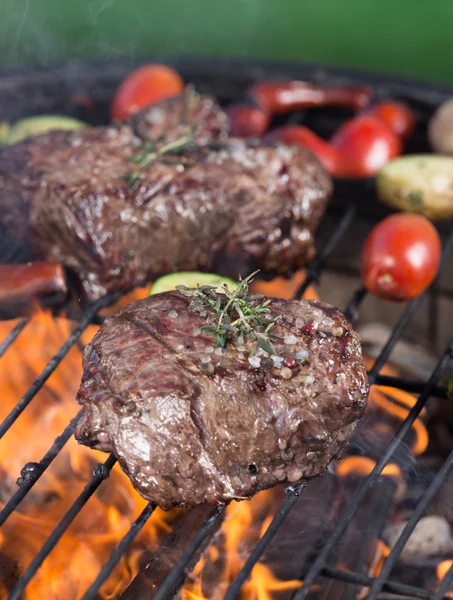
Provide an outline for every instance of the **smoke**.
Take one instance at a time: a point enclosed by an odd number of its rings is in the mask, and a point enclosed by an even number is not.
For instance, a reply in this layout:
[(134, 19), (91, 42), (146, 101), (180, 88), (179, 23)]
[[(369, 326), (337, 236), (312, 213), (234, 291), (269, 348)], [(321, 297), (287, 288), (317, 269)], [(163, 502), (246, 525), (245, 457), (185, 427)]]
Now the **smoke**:
[(15, 41), (11, 49), (11, 58), (13, 62), (17, 62), (17, 53), (20, 41), (24, 26), (29, 10), (29, 0), (24, 0), (24, 7), (22, 17), (20, 20)]

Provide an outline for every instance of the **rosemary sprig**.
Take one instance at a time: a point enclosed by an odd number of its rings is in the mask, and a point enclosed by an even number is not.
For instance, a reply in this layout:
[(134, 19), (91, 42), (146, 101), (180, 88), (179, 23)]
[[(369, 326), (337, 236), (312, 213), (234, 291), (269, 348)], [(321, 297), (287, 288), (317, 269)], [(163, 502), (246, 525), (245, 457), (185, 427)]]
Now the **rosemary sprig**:
[(258, 270), (244, 279), (240, 279), (237, 288), (231, 292), (225, 283), (223, 295), (218, 294), (216, 287), (207, 285), (199, 286), (194, 290), (181, 285), (176, 288), (182, 294), (200, 302), (202, 309), (210, 309), (211, 317), (211, 323), (200, 330), (206, 333), (213, 334), (219, 347), (225, 347), (227, 341), (234, 341), (237, 346), (243, 346), (249, 339), (253, 341), (249, 354), (251, 358), (259, 348), (270, 354), (277, 354), (272, 342), (282, 341), (270, 332), (277, 320), (270, 317), (269, 300), (263, 300), (262, 294), (249, 294), (248, 288)]
[(186, 150), (194, 150), (196, 147), (192, 131), (171, 142), (167, 142), (159, 146), (157, 142), (147, 141), (142, 144), (139, 148), (141, 152), (130, 157), (129, 161), (137, 165), (135, 169), (125, 174), (124, 177), (131, 187), (137, 183), (140, 177), (140, 172), (148, 167), (155, 162), (159, 161), (165, 164), (191, 164), (191, 160), (177, 155)]

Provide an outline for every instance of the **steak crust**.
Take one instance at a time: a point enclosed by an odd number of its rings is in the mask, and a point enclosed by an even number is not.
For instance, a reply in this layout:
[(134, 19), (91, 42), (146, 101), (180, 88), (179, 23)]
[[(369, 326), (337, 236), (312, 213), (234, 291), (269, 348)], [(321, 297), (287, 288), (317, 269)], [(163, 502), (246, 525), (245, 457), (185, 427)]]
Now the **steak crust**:
[(292, 482), (321, 474), (333, 458), (338, 457), (352, 435), (357, 421), (365, 412), (368, 389), (368, 382), (358, 337), (339, 310), (315, 302), (271, 300), (271, 318), (279, 317), (273, 330), (283, 341), (276, 344), (277, 358), (259, 351), (251, 361), (248, 357), (248, 350), (229, 342), (223, 350), (215, 349), (215, 336), (200, 331), (209, 316), (197, 303), (177, 292), (156, 295), (129, 305), (115, 317), (106, 320), (83, 354), (84, 373), (77, 400), (85, 407), (75, 434), (80, 443), (114, 454), (140, 494), (163, 508), (227, 502), (236, 498), (249, 498), (259, 491), (283, 482)]

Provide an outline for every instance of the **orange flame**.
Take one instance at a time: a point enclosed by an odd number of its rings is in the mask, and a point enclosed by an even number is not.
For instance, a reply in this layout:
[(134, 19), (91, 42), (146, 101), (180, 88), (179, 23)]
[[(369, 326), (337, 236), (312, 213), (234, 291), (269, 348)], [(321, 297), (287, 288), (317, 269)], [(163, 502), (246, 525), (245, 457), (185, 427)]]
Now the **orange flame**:
[[(75, 520), (28, 586), (25, 596), (26, 600), (60, 600), (80, 597), (94, 579), (119, 541), (125, 534), (133, 521), (146, 504), (135, 492), (127, 476), (118, 468), (114, 468), (110, 477), (90, 500), (87, 507)], [(24, 570), (89, 480), (96, 462), (104, 462), (105, 454), (80, 446), (72, 438), (19, 507), (4, 524), (0, 541), (0, 550), (16, 567), (17, 573)], [(79, 409), (75, 397), (81, 374), (80, 350), (74, 346), (0, 443), (2, 498), (8, 499), (16, 489), (15, 481), (25, 463), (39, 460)], [(0, 360), (0, 387), (2, 394), (0, 419), (4, 419), (71, 332), (72, 323), (64, 318), (54, 319), (45, 311), (35, 315), (16, 341)], [(139, 560), (143, 548), (155, 544), (160, 533), (168, 529), (172, 514), (157, 510), (101, 591), (101, 598), (113, 598), (121, 592), (137, 573)], [(16, 322), (0, 323), (0, 339), (4, 339)], [(87, 343), (98, 329), (92, 325), (82, 336), (82, 344)]]
[[(251, 544), (255, 544), (260, 539), (267, 529), (273, 517), (272, 508), (278, 504), (275, 490), (269, 490), (261, 493), (248, 502), (244, 501), (239, 503), (234, 502), (227, 507), (225, 519), (223, 523), (220, 536), (222, 544), (222, 553), (212, 544), (208, 551), (209, 561), (213, 563), (220, 558), (224, 561), (220, 577), (220, 583), (216, 582), (215, 590), (210, 591), (208, 598), (203, 592), (203, 573), (208, 561), (206, 557), (202, 557), (196, 566), (191, 576), (195, 581), (186, 585), (182, 592), (182, 600), (219, 600), (224, 597), (227, 588), (238, 574), (246, 559)], [(258, 562), (253, 569), (249, 580), (244, 584), (241, 594), (241, 600), (272, 600), (272, 592), (296, 589), (301, 586), (302, 582), (298, 580), (282, 581), (277, 578), (268, 566)], [(261, 527), (256, 526), (261, 521)]]
[(438, 579), (442, 580), (450, 569), (453, 564), (453, 560), (446, 560), (441, 562), (437, 565), (437, 566), (436, 570)]
[[(352, 474), (357, 474), (365, 476), (369, 475), (376, 464), (375, 461), (367, 457), (359, 456), (349, 456), (340, 460), (337, 466), (337, 474), (343, 477)], [(385, 466), (381, 474), (384, 476), (390, 476), (396, 479), (401, 480), (403, 477), (401, 470), (398, 465), (394, 463), (390, 463)]]
[[(380, 540), (376, 540), (374, 554), (368, 569), (368, 575), (372, 578), (376, 578), (381, 571), (383, 566), (386, 559), (390, 553), (390, 547)], [(367, 597), (369, 589), (365, 586), (357, 595), (357, 600), (362, 600)]]
[[(410, 410), (417, 403), (417, 396), (394, 387), (373, 385), (370, 390), (369, 399), (369, 406), (378, 408), (390, 416), (402, 421), (406, 419)], [(428, 446), (429, 438), (426, 428), (420, 417), (427, 415), (424, 407), (419, 416), (414, 422), (412, 426), (415, 436), (415, 440), (412, 445), (412, 452), (417, 456), (423, 453)], [(381, 370), (381, 374), (396, 376), (399, 373), (389, 365), (385, 365)], [(365, 358), (365, 363), (368, 369), (372, 367), (373, 362), (370, 358)]]
[[(453, 560), (446, 560), (438, 564), (436, 569), (438, 581), (439, 581), (439, 585), (450, 569), (453, 564)], [(447, 591), (445, 595), (453, 598), (453, 592), (449, 592)]]
[[(254, 293), (261, 293), (265, 296), (277, 298), (289, 299), (293, 298), (300, 286), (304, 282), (306, 274), (305, 270), (302, 269), (295, 272), (293, 276), (289, 279), (282, 277), (277, 277), (270, 281), (263, 281), (257, 280), (251, 283), (250, 290)], [(319, 301), (320, 299), (314, 287), (309, 285), (303, 297), (308, 300), (315, 300)]]

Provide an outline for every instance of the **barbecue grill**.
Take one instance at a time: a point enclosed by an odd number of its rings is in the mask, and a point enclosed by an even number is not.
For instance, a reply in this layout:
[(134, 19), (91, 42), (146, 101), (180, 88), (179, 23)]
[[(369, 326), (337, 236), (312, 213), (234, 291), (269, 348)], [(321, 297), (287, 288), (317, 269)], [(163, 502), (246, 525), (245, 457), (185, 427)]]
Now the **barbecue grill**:
[[(419, 398), (355, 496), (346, 508), (314, 560), (307, 564), (300, 564), (299, 578), (304, 582), (292, 595), (293, 600), (302, 600), (308, 596), (312, 585), (320, 580), (333, 580), (350, 584), (351, 590), (368, 589), (366, 599), (373, 600), (383, 591), (402, 597), (435, 600), (445, 598), (453, 578), (453, 567), (449, 568), (436, 593), (392, 579), (392, 570), (406, 542), (453, 466), (453, 450), (424, 493), (377, 577), (330, 566), (336, 547), (368, 493), (399, 448), (414, 422), (432, 396), (447, 401), (447, 390), (440, 383), (453, 357), (453, 339), (448, 339), (452, 331), (439, 332), (440, 298), (452, 296), (445, 274), (453, 272), (451, 253), (453, 245), (453, 230), (446, 224), (439, 228), (443, 242), (443, 263), (441, 275), (429, 291), (405, 305), (400, 312), (390, 336), (369, 372), (370, 383), (390, 386), (418, 394)], [(212, 93), (223, 103), (239, 98), (250, 83), (268, 78), (295, 78), (322, 83), (366, 83), (372, 85), (378, 97), (392, 97), (407, 100), (418, 113), (418, 126), (408, 148), (409, 152), (427, 150), (426, 124), (435, 107), (443, 100), (453, 95), (453, 88), (428, 86), (421, 83), (317, 66), (236, 61), (186, 60), (167, 60), (201, 91)], [(0, 80), (0, 114), (11, 120), (45, 111), (81, 117), (96, 123), (106, 122), (108, 103), (117, 84), (131, 68), (130, 63), (74, 63), (46, 70), (6, 72)], [(307, 268), (305, 280), (295, 296), (300, 298), (309, 285), (319, 281), (325, 270), (332, 272), (357, 273), (357, 264), (353, 249), (347, 250), (344, 241), (355, 236), (358, 223), (366, 223), (368, 231), (372, 223), (390, 213), (375, 201), (372, 181), (338, 181), (334, 197), (318, 233), (318, 254)], [(428, 380), (422, 381), (405, 377), (382, 375), (381, 370), (414, 317), (421, 315), (426, 303), (428, 308), (427, 325), (414, 327), (415, 337), (427, 334), (432, 345), (444, 344), (439, 360)], [(96, 465), (90, 480), (9, 593), (10, 600), (19, 600), (34, 575), (68, 528), (109, 474), (117, 460), (110, 454), (103, 464)], [(100, 320), (100, 310), (116, 302), (121, 294), (113, 294), (81, 309), (77, 326), (0, 426), (0, 439), (9, 431), (89, 325)], [(194, 532), (173, 568), (157, 583), (150, 582), (149, 597), (161, 600), (172, 598), (182, 586), (200, 551), (211, 537), (226, 507), (221, 506), (213, 509), (200, 528)], [(238, 597), (241, 587), (295, 505), (304, 502), (304, 492), (310, 481), (303, 481), (286, 487), (284, 500), (265, 533), (253, 549), (224, 597), (228, 600)], [(49, 449), (43, 457), (25, 465), (18, 480), (18, 488), (0, 512), (0, 527), (10, 517), (70, 439), (81, 413), (79, 413), (53, 442), (49, 438)], [(148, 504), (129, 529), (83, 597), (87, 600), (96, 598), (100, 588), (153, 513), (155, 506)], [(330, 133), (344, 115), (339, 109), (295, 113), (285, 118), (286, 122), (304, 122), (323, 135)], [(340, 306), (351, 320), (357, 319), (367, 295), (366, 290), (359, 285), (352, 294), (346, 306)], [(24, 316), (0, 345), (0, 357), (18, 340), (30, 321)], [(88, 114), (73, 98), (85, 93), (95, 101), (96, 110)], [(11, 261), (21, 260), (20, 249), (7, 253)]]

